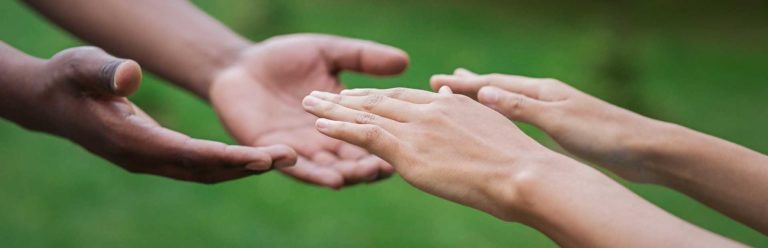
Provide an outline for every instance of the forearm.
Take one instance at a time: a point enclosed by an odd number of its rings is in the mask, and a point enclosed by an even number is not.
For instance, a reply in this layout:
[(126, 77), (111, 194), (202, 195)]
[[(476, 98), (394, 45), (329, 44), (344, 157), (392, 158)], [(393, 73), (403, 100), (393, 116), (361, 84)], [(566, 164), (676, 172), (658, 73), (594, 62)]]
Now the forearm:
[(113, 54), (136, 60), (145, 68), (193, 92), (204, 99), (208, 99), (208, 87), (216, 73), (236, 60), (240, 51), (250, 45), (249, 41), (241, 37), (185, 0), (139, 0), (131, 1), (109, 0), (94, 1), (88, 0), (27, 0), (26, 2), (54, 22), (81, 38), (103, 48)]
[(643, 152), (645, 159), (643, 167), (659, 179), (658, 183), (682, 192), (723, 213), (760, 231), (768, 234), (768, 170), (768, 158), (764, 155), (732, 143), (676, 125), (664, 124), (659, 129), (657, 136), (662, 138), (651, 144)]
[(639, 197), (606, 176), (592, 168), (562, 156), (539, 166), (549, 169), (527, 174), (523, 183), (517, 182), (522, 187), (515, 196), (516, 208), (521, 212), (519, 221), (539, 230), (563, 246), (590, 247), (686, 247), (712, 246), (723, 247), (738, 246), (738, 244), (687, 223), (667, 213)]

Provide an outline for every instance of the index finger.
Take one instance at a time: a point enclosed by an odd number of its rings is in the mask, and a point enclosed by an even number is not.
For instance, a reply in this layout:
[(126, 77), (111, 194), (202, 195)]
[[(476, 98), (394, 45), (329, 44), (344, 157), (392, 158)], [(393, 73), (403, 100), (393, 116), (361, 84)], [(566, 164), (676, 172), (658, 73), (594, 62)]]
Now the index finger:
[(346, 89), (341, 91), (339, 95), (352, 96), (383, 95), (387, 96), (387, 97), (404, 101), (412, 103), (421, 104), (425, 104), (430, 103), (435, 100), (440, 96), (432, 92), (421, 90), (406, 88), (375, 89), (371, 88), (359, 88), (357, 89)]

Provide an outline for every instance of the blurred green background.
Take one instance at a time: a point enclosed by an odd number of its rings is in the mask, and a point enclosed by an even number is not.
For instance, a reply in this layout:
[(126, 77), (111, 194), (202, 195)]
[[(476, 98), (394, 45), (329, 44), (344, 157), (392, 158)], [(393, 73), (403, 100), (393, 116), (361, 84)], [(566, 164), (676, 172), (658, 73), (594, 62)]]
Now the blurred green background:
[[(345, 0), (308, 1), (286, 0), (261, 1), (196, 1), (197, 5), (243, 35), (256, 41), (282, 33), (316, 32), (370, 39), (400, 47), (411, 54), (412, 66), (402, 77), (383, 79), (344, 74), (344, 80), (352, 87), (425, 87), (432, 73), (450, 73), (457, 65), (481, 72), (496, 72), (559, 78), (591, 94), (652, 117), (679, 123), (744, 145), (761, 152), (768, 152), (768, 104), (768, 3), (764, 1), (731, 1), (684, 3), (676, 1), (436, 1), (359, 1)], [(0, 246), (7, 247), (250, 247), (254, 246), (313, 247), (530, 247), (555, 246), (544, 235), (519, 224), (504, 223), (487, 215), (420, 192), (396, 177), (374, 185), (361, 185), (337, 192), (308, 186), (274, 173), (212, 186), (176, 182), (159, 177), (131, 175), (64, 140), (23, 130), (10, 123), (0, 120)], [(209, 107), (203, 102), (149, 75), (133, 100), (167, 126), (197, 137), (232, 142)], [(0, 39), (34, 56), (49, 57), (58, 50), (83, 44), (14, 1), (0, 1)], [(684, 195), (659, 187), (624, 183), (634, 191), (672, 213), (702, 227), (753, 246), (768, 246), (766, 237), (711, 210)], [(526, 131), (549, 145), (553, 144), (541, 132), (524, 125)]]

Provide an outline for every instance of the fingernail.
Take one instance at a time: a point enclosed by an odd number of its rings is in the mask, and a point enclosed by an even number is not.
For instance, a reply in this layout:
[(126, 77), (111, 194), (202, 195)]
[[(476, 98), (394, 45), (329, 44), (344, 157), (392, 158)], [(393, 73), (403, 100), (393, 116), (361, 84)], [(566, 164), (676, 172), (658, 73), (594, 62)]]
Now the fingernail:
[(449, 94), (447, 95), (453, 94), (452, 90), (449, 86), (445, 85), (444, 85), (439, 88), (438, 93), (443, 94)]
[(308, 107), (312, 107), (317, 105), (320, 103), (320, 99), (319, 99), (315, 97), (310, 95), (310, 96), (305, 97), (304, 102), (303, 100), (303, 105)]
[(325, 130), (332, 125), (333, 125), (333, 121), (327, 119), (321, 118), (317, 120), (316, 125), (317, 129), (321, 130)]
[(500, 93), (497, 89), (489, 87), (484, 87), (483, 89), (482, 87), (478, 94), (478, 98), (482, 99), (486, 104), (494, 104), (498, 102), (500, 97)]

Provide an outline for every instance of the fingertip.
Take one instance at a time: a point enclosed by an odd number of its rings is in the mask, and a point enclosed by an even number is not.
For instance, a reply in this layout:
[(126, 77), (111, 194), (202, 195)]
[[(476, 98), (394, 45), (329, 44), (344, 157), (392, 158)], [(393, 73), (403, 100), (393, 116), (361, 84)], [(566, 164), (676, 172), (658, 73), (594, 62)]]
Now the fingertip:
[(407, 69), (410, 62), (410, 58), (408, 54), (404, 51), (400, 49), (394, 47), (390, 47), (391, 51), (389, 53), (389, 58), (384, 62), (385, 66), (381, 73), (391, 75), (399, 74), (403, 72)]
[(473, 76), (477, 75), (477, 74), (467, 69), (460, 67), (456, 69), (455, 69), (453, 74), (459, 76)]
[(302, 105), (306, 111), (307, 110), (308, 110), (317, 106), (320, 102), (322, 100), (312, 95), (308, 95), (307, 97), (306, 95), (302, 101)]
[(444, 85), (440, 87), (438, 93), (441, 94), (449, 95), (453, 94), (453, 92), (449, 86), (445, 85)]
[(129, 96), (133, 94), (139, 87), (142, 79), (142, 74), (140, 65), (136, 62), (132, 60), (125, 60), (119, 64), (115, 70), (111, 85), (113, 93), (119, 96)]
[(298, 157), (297, 152), (293, 149), (286, 145), (275, 145), (268, 147), (264, 148), (269, 155), (272, 160), (272, 166), (275, 168), (284, 168), (293, 166), (296, 164)]
[(331, 127), (336, 125), (338, 122), (323, 118), (319, 118), (316, 122), (315, 125), (317, 130), (325, 134), (329, 131)]
[(328, 187), (335, 190), (340, 190), (344, 185), (344, 180), (342, 176), (337, 174), (328, 174), (328, 175), (321, 177), (319, 184), (320, 182), (320, 184)]
[(444, 83), (443, 82), (445, 81), (446, 75), (436, 74), (438, 75), (435, 75), (431, 76), (430, 81), (430, 86), (433, 90), (437, 91)]
[(484, 104), (492, 107), (499, 103), (498, 102), (501, 96), (502, 92), (501, 90), (495, 87), (491, 86), (486, 86), (481, 88), (478, 92), (478, 101), (479, 101)]

